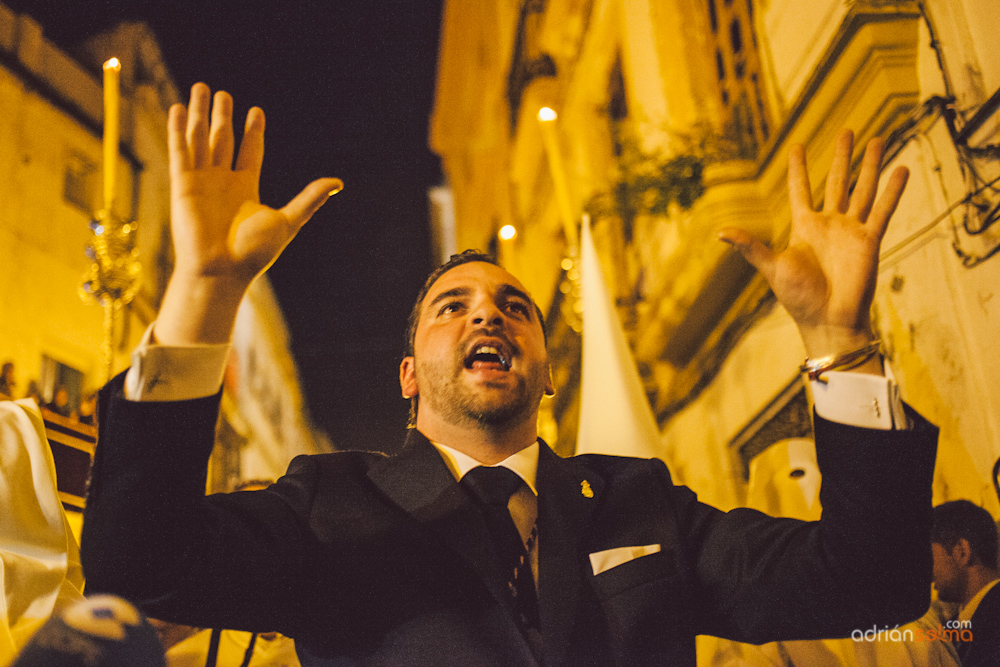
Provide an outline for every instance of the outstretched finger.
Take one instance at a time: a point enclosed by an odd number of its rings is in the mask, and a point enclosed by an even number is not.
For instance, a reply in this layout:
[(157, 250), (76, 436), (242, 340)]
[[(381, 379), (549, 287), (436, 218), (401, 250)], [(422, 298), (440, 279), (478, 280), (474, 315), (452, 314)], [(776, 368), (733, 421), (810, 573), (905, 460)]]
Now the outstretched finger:
[(246, 120), (244, 132), (235, 166), (238, 171), (251, 170), (259, 174), (262, 165), (264, 153), (264, 141), (265, 119), (264, 113), (259, 107), (254, 107), (249, 110)]
[(872, 209), (877, 189), (883, 153), (883, 143), (881, 139), (875, 138), (868, 143), (865, 151), (860, 174), (851, 197), (848, 214), (862, 221), (866, 221)]
[(833, 160), (827, 177), (823, 210), (827, 212), (836, 212), (843, 213), (847, 211), (848, 205), (848, 188), (854, 136), (852, 130), (846, 129), (840, 132), (836, 141)]
[(305, 224), (331, 196), (343, 189), (343, 182), (336, 178), (323, 178), (315, 181), (306, 186), (302, 191), (285, 206), (281, 210), (291, 224), (298, 228)]
[(729, 244), (739, 251), (747, 261), (757, 269), (770, 284), (775, 274), (775, 254), (773, 250), (744, 230), (739, 228), (723, 228), (717, 234), (718, 239)]
[(205, 83), (197, 83), (192, 86), (188, 112), (186, 137), (192, 167), (196, 169), (207, 165), (209, 157), (209, 116), (211, 91)]
[(906, 167), (900, 166), (893, 171), (889, 178), (884, 191), (875, 204), (868, 218), (868, 223), (871, 227), (870, 233), (880, 239), (884, 236), (889, 221), (895, 211), (903, 193), (909, 176), (909, 171)]
[(814, 211), (811, 190), (806, 164), (805, 150), (802, 145), (796, 144), (789, 149), (788, 175), (788, 185), (790, 201), (794, 217), (806, 211)]
[(218, 91), (214, 96), (210, 134), (211, 165), (216, 166), (223, 166), (229, 169), (232, 165), (234, 147), (234, 137), (232, 123), (232, 97), (224, 91)]
[(187, 123), (187, 108), (182, 104), (178, 103), (170, 106), (168, 118), (168, 156), (171, 175), (177, 175), (191, 168), (190, 157), (187, 147), (187, 143), (185, 135)]

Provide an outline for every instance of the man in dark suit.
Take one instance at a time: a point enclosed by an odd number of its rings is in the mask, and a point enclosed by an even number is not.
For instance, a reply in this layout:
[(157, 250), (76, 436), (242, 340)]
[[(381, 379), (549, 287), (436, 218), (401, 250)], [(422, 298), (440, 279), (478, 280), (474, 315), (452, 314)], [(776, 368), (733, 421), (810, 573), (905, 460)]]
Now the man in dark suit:
[[(259, 205), (256, 196), (263, 146), (263, 114), (252, 109), (234, 171), (230, 97), (218, 92), (210, 115), (210, 90), (197, 83), (188, 109), (176, 104), (170, 115), (172, 222), (177, 261), (157, 322), (136, 354), (129, 373), (106, 386), (100, 404), (102, 429), (85, 517), (83, 555), (89, 590), (112, 591), (138, 602), (147, 614), (186, 624), (275, 631), (294, 637), (303, 665), (361, 664), (562, 665), (694, 664), (694, 638), (700, 632), (749, 641), (848, 635), (853, 629), (914, 619), (928, 607), (930, 490), (937, 430), (900, 405), (873, 342), (869, 316), (880, 241), (905, 184), (906, 170), (896, 170), (876, 202), (882, 144), (870, 143), (853, 196), (848, 195), (853, 136), (840, 134), (822, 211), (814, 211), (802, 148), (792, 149), (789, 176), (794, 222), (789, 248), (776, 253), (739, 229), (720, 234), (760, 269), (801, 330), (815, 375), (817, 450), (823, 478), (823, 520), (813, 523), (776, 519), (746, 509), (724, 513), (699, 503), (690, 489), (674, 486), (662, 461), (588, 455), (561, 460), (536, 435), (539, 398), (551, 389), (541, 314), (520, 281), (482, 255), (462, 254), (428, 278), (413, 309), (408, 353), (399, 367), (402, 394), (415, 402), (414, 426), (398, 456), (346, 452), (295, 459), (284, 477), (268, 490), (204, 497), (205, 467), (213, 442), (222, 369), (237, 306), (250, 285), (340, 182), (321, 178), (279, 211)], [(847, 392), (848, 406), (830, 397)]]
[(958, 616), (944, 631), (954, 642), (963, 667), (982, 667), (1000, 665), (1000, 573), (998, 569), (998, 540), (997, 527), (991, 515), (984, 509), (966, 500), (946, 502), (934, 508), (932, 533), (933, 583), (941, 601), (960, 604)]

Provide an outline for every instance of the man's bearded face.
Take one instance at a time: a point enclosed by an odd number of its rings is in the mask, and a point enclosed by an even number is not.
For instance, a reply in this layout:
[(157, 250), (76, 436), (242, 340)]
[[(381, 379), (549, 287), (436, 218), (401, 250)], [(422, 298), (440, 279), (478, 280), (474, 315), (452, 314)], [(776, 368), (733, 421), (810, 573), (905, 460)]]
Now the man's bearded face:
[(483, 262), (470, 262), (451, 269), (436, 281), (424, 299), (414, 342), (414, 366), (420, 401), (419, 411), (430, 410), (443, 419), (454, 424), (473, 422), (494, 426), (534, 417), (543, 393), (549, 386), (549, 373), (543, 333), (534, 304), (519, 281), (502, 268)]

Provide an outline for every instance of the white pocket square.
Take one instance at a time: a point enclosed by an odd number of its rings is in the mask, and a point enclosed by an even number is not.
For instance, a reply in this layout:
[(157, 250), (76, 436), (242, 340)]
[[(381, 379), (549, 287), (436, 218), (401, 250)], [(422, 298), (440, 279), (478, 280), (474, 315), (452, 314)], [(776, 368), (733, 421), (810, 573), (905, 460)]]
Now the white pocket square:
[(618, 547), (590, 554), (589, 556), (593, 571), (595, 576), (632, 560), (645, 556), (660, 552), (661, 544), (651, 544), (652, 545)]

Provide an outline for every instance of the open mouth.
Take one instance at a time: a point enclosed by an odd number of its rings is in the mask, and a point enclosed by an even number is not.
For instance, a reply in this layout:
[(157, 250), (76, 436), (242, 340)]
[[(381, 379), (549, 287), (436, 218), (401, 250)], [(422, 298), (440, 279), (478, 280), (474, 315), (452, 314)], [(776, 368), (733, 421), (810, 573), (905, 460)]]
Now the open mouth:
[(466, 358), (465, 363), (465, 368), (470, 369), (489, 368), (508, 371), (510, 367), (510, 361), (505, 351), (500, 348), (489, 345), (477, 345)]

